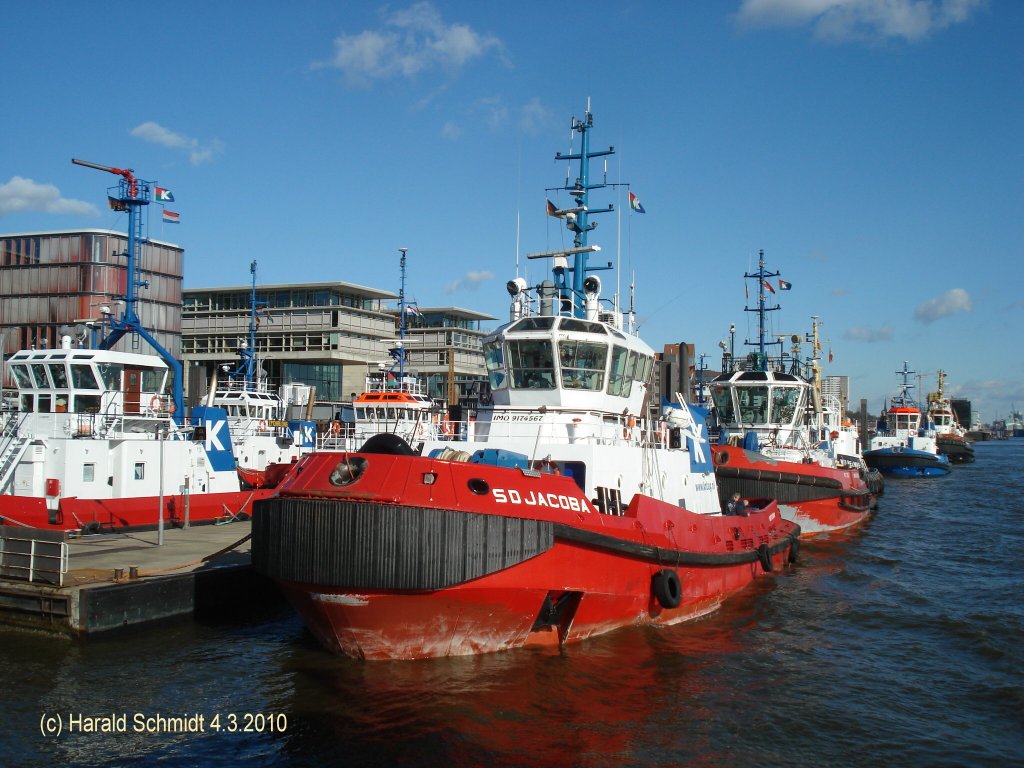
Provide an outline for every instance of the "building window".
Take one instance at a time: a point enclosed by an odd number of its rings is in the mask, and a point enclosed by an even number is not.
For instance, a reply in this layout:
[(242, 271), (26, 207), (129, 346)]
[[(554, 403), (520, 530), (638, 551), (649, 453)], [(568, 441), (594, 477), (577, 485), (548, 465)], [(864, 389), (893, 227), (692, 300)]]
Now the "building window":
[(140, 481), (145, 479), (145, 473), (144, 468), (145, 466), (143, 462), (138, 462), (134, 464), (134, 479)]

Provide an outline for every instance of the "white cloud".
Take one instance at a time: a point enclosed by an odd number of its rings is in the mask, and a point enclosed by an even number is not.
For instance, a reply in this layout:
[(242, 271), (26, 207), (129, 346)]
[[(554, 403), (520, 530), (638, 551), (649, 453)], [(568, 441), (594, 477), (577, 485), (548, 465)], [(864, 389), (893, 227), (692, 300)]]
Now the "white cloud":
[(184, 151), (192, 165), (198, 165), (210, 161), (223, 152), (224, 146), (220, 140), (214, 139), (204, 144), (197, 139), (179, 134), (170, 130), (155, 122), (149, 121), (141, 124), (132, 129), (130, 134), (145, 141), (170, 148)]
[(868, 343), (884, 342), (891, 341), (894, 336), (894, 330), (890, 327), (873, 328), (861, 327), (853, 327), (847, 329), (844, 333), (844, 337), (849, 340), (856, 341), (862, 341)]
[(398, 77), (410, 78), (421, 72), (435, 67), (454, 72), (491, 51), (501, 55), (503, 45), (497, 37), (476, 32), (468, 25), (456, 23), (446, 24), (430, 2), (419, 2), (404, 10), (387, 13), (383, 20), (384, 28), (340, 35), (334, 41), (334, 54), (329, 61), (313, 62), (313, 68), (332, 68), (340, 70), (349, 85), (369, 87), (373, 82)]
[(443, 289), (445, 294), (452, 294), (462, 290), (476, 291), (483, 282), (494, 279), (494, 274), (489, 271), (470, 271), (463, 277), (455, 280)]
[(0, 217), (14, 213), (37, 212), (59, 214), (86, 215), (96, 215), (100, 212), (95, 206), (84, 201), (63, 198), (58, 188), (51, 184), (38, 183), (30, 179), (15, 176), (8, 182), (0, 185)]
[(957, 288), (951, 290), (920, 305), (915, 309), (914, 318), (926, 324), (958, 312), (970, 312), (973, 306), (971, 298), (964, 289)]
[(967, 21), (978, 11), (987, 5), (988, 0), (744, 0), (736, 17), (740, 25), (749, 27), (813, 25), (816, 38), (840, 41), (855, 39), (900, 38), (910, 41), (922, 40), (938, 30)]
[(462, 133), (461, 127), (456, 123), (449, 121), (443, 125), (441, 132), (442, 137), (452, 140), (458, 139)]
[(540, 99), (535, 97), (523, 106), (519, 108), (518, 126), (521, 131), (527, 134), (536, 134), (542, 125), (547, 122), (550, 117), (550, 111), (541, 103)]

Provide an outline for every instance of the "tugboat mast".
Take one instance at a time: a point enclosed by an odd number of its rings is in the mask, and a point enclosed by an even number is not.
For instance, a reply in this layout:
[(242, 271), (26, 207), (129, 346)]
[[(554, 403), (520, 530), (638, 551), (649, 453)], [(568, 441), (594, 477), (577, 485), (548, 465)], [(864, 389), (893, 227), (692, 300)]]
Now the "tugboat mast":
[[(588, 234), (598, 223), (589, 221), (591, 215), (615, 211), (613, 205), (600, 209), (590, 209), (589, 204), (589, 191), (608, 186), (605, 182), (590, 184), (590, 159), (614, 154), (614, 146), (604, 150), (590, 152), (589, 132), (594, 127), (589, 98), (584, 119), (573, 118), (571, 129), (581, 134), (581, 149), (579, 153), (566, 154), (556, 153), (555, 160), (579, 160), (579, 174), (573, 185), (561, 187), (575, 199), (575, 208), (559, 213), (563, 214), (569, 229), (574, 232), (574, 247), (567, 251), (538, 254), (529, 257), (552, 256), (556, 258), (553, 269), (560, 296), (559, 314), (569, 314), (583, 319), (586, 315), (583, 299), (587, 272), (610, 269), (612, 265), (596, 267), (588, 267), (588, 253), (599, 250), (598, 246), (588, 246)], [(557, 257), (573, 256), (573, 266), (567, 270), (573, 274), (571, 287), (566, 284), (563, 266)]]
[(111, 207), (119, 211), (127, 211), (129, 217), (126, 258), (127, 274), (124, 307), (121, 317), (109, 316), (110, 331), (99, 344), (100, 349), (109, 350), (126, 335), (140, 336), (147, 341), (172, 370), (173, 420), (180, 425), (184, 420), (183, 395), (183, 369), (181, 363), (144, 328), (138, 315), (136, 305), (138, 301), (137, 288), (148, 288), (149, 283), (140, 279), (141, 270), (137, 252), (138, 243), (144, 242), (141, 208), (150, 203), (150, 182), (136, 178), (132, 169), (114, 168), (72, 158), (73, 164), (108, 172), (122, 177), (117, 188), (117, 197), (112, 196), (113, 189), (108, 189), (108, 197)]
[(401, 253), (400, 262), (400, 282), (399, 305), (400, 322), (399, 327), (398, 356), (399, 375), (398, 382), (400, 387), (404, 387), (404, 376), (406, 356), (405, 344), (406, 330), (406, 311), (405, 293), (406, 271), (406, 261), (408, 248), (403, 247), (398, 249)]
[(758, 347), (758, 353), (755, 370), (766, 371), (768, 363), (766, 348), (777, 344), (780, 348), (780, 357), (783, 343), (781, 339), (773, 342), (766, 341), (766, 326), (765, 317), (767, 312), (775, 311), (780, 309), (780, 304), (770, 307), (766, 306), (766, 297), (765, 290), (768, 285), (767, 278), (780, 276), (780, 272), (770, 272), (765, 270), (764, 253), (763, 248), (759, 252), (759, 265), (757, 273), (744, 273), (744, 279), (758, 279), (758, 305), (756, 309), (744, 307), (745, 312), (758, 312), (758, 339), (757, 343), (745, 340), (745, 345)]
[(247, 342), (239, 351), (240, 360), (238, 368), (230, 373), (230, 377), (242, 377), (245, 388), (248, 391), (255, 389), (256, 377), (256, 361), (255, 357), (256, 343), (255, 339), (257, 327), (256, 318), (257, 313), (256, 294), (256, 271), (257, 263), (254, 259), (250, 265), (250, 271), (252, 276), (251, 283), (250, 310), (249, 329)]

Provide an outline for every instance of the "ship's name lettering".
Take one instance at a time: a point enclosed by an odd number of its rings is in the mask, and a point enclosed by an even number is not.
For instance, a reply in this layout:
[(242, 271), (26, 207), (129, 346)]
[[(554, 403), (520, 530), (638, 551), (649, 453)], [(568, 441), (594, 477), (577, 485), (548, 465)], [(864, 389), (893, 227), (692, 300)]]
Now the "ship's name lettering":
[(493, 415), (492, 420), (496, 422), (541, 422), (544, 417), (540, 414), (507, 414), (497, 413)]
[(496, 502), (506, 504), (521, 505), (541, 507), (559, 508), (575, 512), (588, 511), (579, 498), (569, 496), (561, 494), (537, 492), (531, 490), (523, 493), (515, 489), (494, 488), (492, 491)]

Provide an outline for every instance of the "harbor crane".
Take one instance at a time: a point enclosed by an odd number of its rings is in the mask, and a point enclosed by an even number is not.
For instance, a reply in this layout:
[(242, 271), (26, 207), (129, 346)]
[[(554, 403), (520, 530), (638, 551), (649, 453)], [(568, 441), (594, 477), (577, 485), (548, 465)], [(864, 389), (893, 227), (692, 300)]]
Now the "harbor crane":
[(72, 158), (74, 164), (110, 173), (121, 177), (118, 187), (107, 190), (111, 209), (128, 212), (128, 244), (126, 253), (127, 271), (125, 295), (121, 298), (125, 303), (120, 317), (108, 315), (110, 331), (99, 344), (102, 349), (110, 349), (127, 334), (137, 335), (146, 340), (172, 370), (172, 414), (174, 421), (180, 425), (184, 420), (183, 401), (183, 369), (181, 363), (144, 328), (137, 312), (138, 288), (148, 288), (149, 283), (140, 279), (140, 268), (137, 249), (144, 240), (142, 233), (143, 221), (140, 209), (150, 203), (151, 183), (137, 178), (132, 170), (101, 165), (78, 159)]

